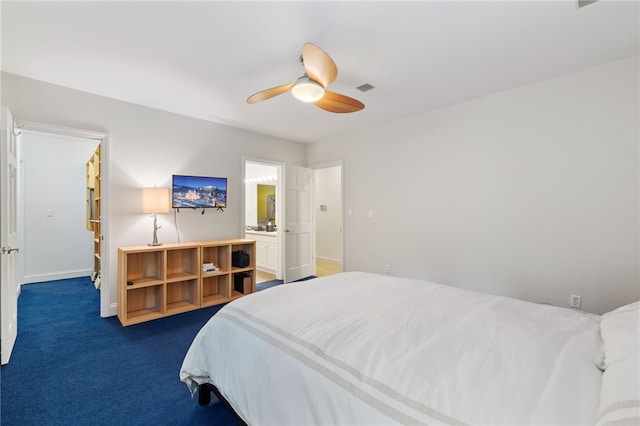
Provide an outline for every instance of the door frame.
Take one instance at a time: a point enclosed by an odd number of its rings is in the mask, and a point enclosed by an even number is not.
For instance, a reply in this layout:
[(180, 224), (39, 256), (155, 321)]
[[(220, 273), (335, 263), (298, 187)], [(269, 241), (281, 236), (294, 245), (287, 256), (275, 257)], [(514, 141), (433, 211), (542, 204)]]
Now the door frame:
[[(336, 160), (334, 161), (324, 162), (311, 165), (310, 167), (314, 172), (314, 191), (313, 195), (314, 215), (313, 220), (314, 220), (314, 239), (317, 234), (317, 229), (315, 229), (317, 225), (317, 219), (315, 216), (319, 208), (317, 200), (317, 195), (315, 189), (315, 171), (322, 169), (340, 166), (340, 196), (341, 210), (339, 215), (340, 219), (340, 234), (341, 242), (340, 240), (341, 254), (340, 258), (341, 266), (341, 270), (345, 271), (345, 248), (344, 225), (345, 221), (344, 214), (344, 160)], [(318, 242), (314, 240), (314, 246)], [(317, 256), (317, 246), (316, 248), (316, 258)], [(315, 263), (314, 265), (314, 274), (315, 272)]]
[[(101, 166), (101, 227), (102, 237), (100, 242), (101, 264), (101, 280), (103, 284), (100, 291), (100, 313), (101, 317), (105, 317), (112, 316), (115, 311), (117, 305), (117, 301), (111, 301), (110, 298), (111, 289), (109, 275), (112, 260), (110, 254), (111, 250), (108, 220), (110, 216), (110, 174), (109, 159), (110, 147), (109, 143), (110, 137), (107, 133), (65, 127), (30, 121), (15, 119), (16, 128), (32, 131), (51, 134), (59, 136), (64, 136), (95, 140), (100, 144)], [(25, 242), (21, 240), (21, 245)], [(24, 270), (20, 272), (24, 275)]]

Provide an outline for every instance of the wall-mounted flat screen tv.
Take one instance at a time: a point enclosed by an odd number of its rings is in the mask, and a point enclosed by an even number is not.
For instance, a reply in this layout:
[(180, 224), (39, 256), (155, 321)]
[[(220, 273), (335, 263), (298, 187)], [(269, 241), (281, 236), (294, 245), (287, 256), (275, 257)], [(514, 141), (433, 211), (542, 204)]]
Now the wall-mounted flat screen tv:
[(172, 180), (172, 208), (227, 208), (227, 178), (213, 177), (207, 177), (180, 175), (173, 175)]

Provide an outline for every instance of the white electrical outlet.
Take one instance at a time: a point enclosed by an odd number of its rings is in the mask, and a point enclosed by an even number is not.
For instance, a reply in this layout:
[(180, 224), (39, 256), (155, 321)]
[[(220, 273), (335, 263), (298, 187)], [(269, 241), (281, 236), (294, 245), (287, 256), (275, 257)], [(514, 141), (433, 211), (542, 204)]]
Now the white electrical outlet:
[(385, 265), (385, 273), (389, 274), (391, 272), (391, 268), (390, 265), (386, 264), (388, 265)]
[(581, 306), (581, 296), (577, 295), (571, 295), (570, 297), (569, 306), (573, 308), (578, 308), (578, 310)]

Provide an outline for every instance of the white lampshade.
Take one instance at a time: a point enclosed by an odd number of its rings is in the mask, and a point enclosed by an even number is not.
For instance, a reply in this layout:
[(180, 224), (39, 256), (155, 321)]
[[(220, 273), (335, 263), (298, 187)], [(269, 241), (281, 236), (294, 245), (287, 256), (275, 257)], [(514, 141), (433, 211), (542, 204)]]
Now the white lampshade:
[(169, 192), (168, 188), (161, 188), (155, 187), (153, 188), (142, 188), (142, 207), (143, 213), (147, 213), (151, 214), (156, 213), (169, 213)]
[(299, 78), (294, 86), (291, 90), (292, 95), (297, 99), (303, 102), (309, 103), (318, 101), (324, 96), (325, 92), (324, 88), (318, 83), (305, 76)]

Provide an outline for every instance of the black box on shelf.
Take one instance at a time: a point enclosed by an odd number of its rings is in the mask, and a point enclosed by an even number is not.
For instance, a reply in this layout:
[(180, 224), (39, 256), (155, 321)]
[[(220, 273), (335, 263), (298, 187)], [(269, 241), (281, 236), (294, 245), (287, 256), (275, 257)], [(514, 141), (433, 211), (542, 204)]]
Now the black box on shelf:
[(233, 274), (234, 280), (234, 290), (241, 293), (246, 294), (251, 293), (251, 289), (252, 279), (251, 275), (247, 273), (237, 273)]
[(249, 254), (243, 251), (234, 251), (232, 254), (232, 266), (235, 267), (244, 268), (248, 266), (249, 266), (250, 262)]

